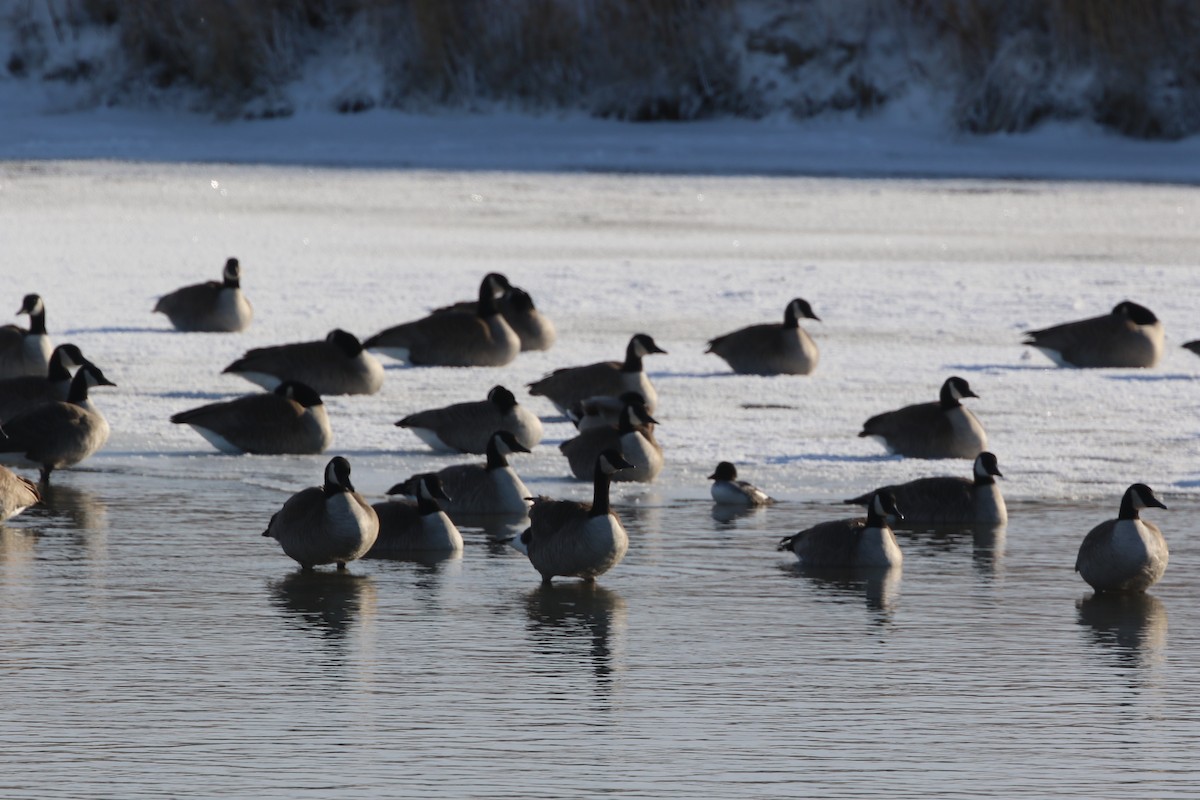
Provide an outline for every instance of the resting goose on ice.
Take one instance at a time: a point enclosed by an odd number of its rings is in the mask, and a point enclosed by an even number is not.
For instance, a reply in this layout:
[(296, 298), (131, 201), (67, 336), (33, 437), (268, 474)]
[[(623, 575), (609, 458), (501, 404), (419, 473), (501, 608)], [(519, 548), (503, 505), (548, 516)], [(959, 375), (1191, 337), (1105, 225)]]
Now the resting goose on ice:
[(397, 421), (396, 426), (408, 429), (436, 451), (483, 454), (494, 432), (498, 430), (509, 430), (524, 447), (531, 449), (539, 443), (543, 434), (543, 426), (537, 415), (517, 403), (515, 396), (506, 387), (497, 385), (490, 390), (486, 400), (453, 404), (445, 407), (417, 412)]
[[(521, 351), (549, 350), (556, 340), (556, 331), (552, 322), (536, 308), (530, 295), (522, 289), (511, 285), (506, 277), (499, 273), (492, 273), (486, 277), (491, 279), (494, 285), (503, 291), (498, 299), (497, 304), (501, 314), (521, 340)], [(471, 299), (435, 309), (432, 313), (462, 312), (475, 313), (478, 308), (478, 302)]]
[[(486, 464), (463, 464), (447, 467), (435, 473), (448, 497), (444, 499), (443, 507), (449, 514), (523, 514), (528, 510), (530, 493), (508, 462), (506, 456), (518, 452), (530, 452), (510, 431), (494, 431), (487, 448)], [(386, 494), (400, 494), (417, 495), (422, 475), (415, 475), (391, 487)]]
[(567, 414), (574, 404), (598, 396), (618, 396), (627, 392), (636, 392), (643, 397), (648, 412), (653, 413), (657, 402), (657, 394), (643, 368), (643, 356), (656, 353), (666, 354), (647, 334), (636, 334), (629, 340), (624, 362), (610, 361), (559, 369), (530, 384), (530, 395), (547, 397), (562, 413)]
[(209, 404), (175, 414), (171, 418), (172, 423), (189, 425), (219, 450), (226, 453), (281, 454), (320, 454), (331, 445), (333, 436), (327, 412), (320, 396), (307, 385), (294, 381), (283, 381), (271, 392), (243, 396), (229, 401)]
[(46, 402), (65, 401), (68, 395), (72, 377), (71, 370), (87, 364), (93, 368), (91, 375), (97, 381), (91, 385), (113, 385), (94, 364), (85, 358), (77, 346), (69, 343), (57, 346), (52, 353), (46, 374), (37, 376), (29, 375), (0, 379), (0, 422)]
[(598, 427), (582, 431), (575, 437), (562, 443), (558, 448), (568, 460), (573, 475), (582, 480), (591, 480), (598, 455), (605, 451), (617, 450), (629, 465), (612, 478), (617, 481), (652, 482), (660, 472), (664, 463), (662, 448), (654, 437), (653, 427), (656, 421), (640, 402), (627, 404), (622, 412), (618, 428)]
[(187, 332), (238, 332), (246, 329), (252, 321), (253, 310), (240, 287), (240, 265), (237, 258), (229, 258), (224, 267), (221, 282), (213, 281), (186, 286), (161, 297), (154, 308), (154, 312), (165, 314), (177, 330)]
[(813, 312), (808, 302), (796, 297), (786, 306), (783, 323), (758, 324), (739, 329), (715, 338), (708, 342), (707, 352), (714, 353), (726, 361), (735, 373), (761, 375), (808, 375), (816, 368), (819, 358), (818, 348), (810, 336), (799, 324), (801, 317), (821, 321)]
[(0, 326), (0, 379), (27, 375), (42, 376), (46, 374), (52, 351), (52, 346), (45, 327), (45, 303), (38, 294), (30, 294), (25, 296), (17, 314), (29, 314), (31, 327), (24, 329), (14, 324)]
[(1164, 346), (1164, 332), (1162, 323), (1149, 309), (1130, 301), (1123, 301), (1115, 306), (1109, 314), (1026, 332), (1025, 344), (1039, 349), (1060, 366), (1088, 368), (1103, 367), (1132, 368), (1147, 368), (1155, 366), (1162, 357)]
[(908, 457), (932, 459), (953, 458), (973, 459), (987, 447), (987, 435), (975, 415), (961, 404), (961, 398), (978, 397), (963, 378), (951, 377), (944, 382), (937, 402), (912, 405), (878, 415), (867, 420), (858, 437), (876, 437), (892, 453)]
[(307, 385), (320, 395), (374, 394), (382, 387), (384, 374), (382, 366), (375, 357), (365, 351), (358, 339), (352, 334), (340, 329), (333, 329), (324, 340), (287, 344), (253, 349), (225, 368), (223, 372), (238, 375), (270, 391), (287, 379)]

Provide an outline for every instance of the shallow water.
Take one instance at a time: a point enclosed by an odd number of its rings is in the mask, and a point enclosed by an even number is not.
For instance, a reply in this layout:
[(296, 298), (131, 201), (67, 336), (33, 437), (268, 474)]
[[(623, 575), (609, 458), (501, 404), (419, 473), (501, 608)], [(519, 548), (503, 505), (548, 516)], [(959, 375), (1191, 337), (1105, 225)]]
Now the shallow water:
[[(108, 448), (78, 468), (57, 473), (45, 504), (0, 527), (0, 623), (3, 627), (0, 735), (6, 743), (0, 797), (86, 797), (699, 796), (1194, 796), (1200, 735), (1196, 550), (1188, 521), (1200, 510), (1194, 388), (1200, 360), (1175, 347), (1156, 371), (1050, 370), (1018, 346), (1020, 329), (1101, 312), (1126, 295), (1147, 303), (1166, 321), (1173, 345), (1193, 337), (1196, 192), (1184, 188), (970, 182), (892, 182), (477, 174), (52, 164), (4, 166), (0, 211), (14, 263), (37, 267), (16, 282), (46, 295), (51, 334), (77, 342), (121, 386), (94, 395), (115, 429)], [(327, 457), (222, 457), (166, 418), (175, 411), (252, 390), (218, 370), (250, 346), (321, 336), (336, 324), (365, 334), (461, 296), (490, 268), (505, 269), (559, 322), (560, 344), (501, 370), (389, 370), (379, 396), (328, 399), (339, 452), (351, 457), (356, 485), (374, 499), (401, 477), (455, 461), (430, 454), (390, 423), (417, 408), (480, 397), (497, 381), (517, 387), (554, 367), (619, 356), (629, 333), (647, 329), (672, 353), (648, 364), (659, 388), (667, 466), (655, 485), (613, 488), (633, 543), (625, 561), (591, 588), (566, 580), (545, 589), (526, 559), (473, 524), (461, 559), (424, 563), (371, 560), (306, 576), (260, 533), (289, 493), (318, 481)], [(1006, 531), (900, 533), (904, 570), (881, 575), (807, 574), (774, 546), (782, 536), (849, 511), (832, 502), (886, 482), (968, 470), (966, 463), (906, 462), (853, 435), (869, 414), (930, 398), (950, 370), (968, 375), (1005, 474), (1011, 521)], [(1170, 511), (1151, 510), (1173, 549), (1170, 569), (1147, 597), (1099, 603), (1071, 568), (1083, 534), (1116, 511), (1123, 487), (1141, 479), (1161, 490)], [(702, 346), (707, 337), (777, 315), (795, 293), (813, 301), (823, 362), (811, 379), (732, 377)], [(156, 295), (189, 280), (214, 277), (226, 255), (241, 255), (258, 319), (245, 336), (177, 336), (148, 312)], [(732, 519), (714, 511), (704, 477), (718, 458), (731, 458), (782, 502)], [(516, 466), (535, 493), (585, 498), (554, 447), (570, 430), (522, 394), (548, 421), (546, 442)]]

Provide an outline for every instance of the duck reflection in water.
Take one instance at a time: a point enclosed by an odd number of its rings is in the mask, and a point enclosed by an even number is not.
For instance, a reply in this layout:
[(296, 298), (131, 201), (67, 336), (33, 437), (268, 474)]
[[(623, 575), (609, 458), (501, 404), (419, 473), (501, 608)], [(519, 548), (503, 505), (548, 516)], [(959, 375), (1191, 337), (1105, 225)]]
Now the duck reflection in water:
[(710, 512), (713, 520), (718, 523), (721, 529), (730, 527), (739, 520), (757, 517), (765, 517), (767, 505), (749, 506), (739, 506), (727, 504), (713, 504)]
[(620, 651), (627, 617), (626, 603), (620, 595), (593, 582), (544, 583), (524, 596), (530, 631), (537, 651), (557, 656), (578, 654), (578, 641), (585, 641), (588, 660), (597, 682), (606, 685), (611, 683), (614, 666), (614, 653)]
[(1090, 630), (1093, 642), (1098, 646), (1112, 651), (1120, 666), (1132, 668), (1152, 665), (1163, 660), (1167, 642), (1168, 619), (1165, 605), (1153, 595), (1141, 593), (1129, 594), (1096, 593), (1077, 602), (1078, 624)]
[(370, 577), (343, 571), (330, 572), (298, 570), (281, 580), (269, 582), (272, 603), (281, 610), (286, 618), (300, 623), (300, 627), (315, 632), (328, 639), (335, 640), (343, 639), (355, 624), (365, 624), (374, 615), (377, 588)]

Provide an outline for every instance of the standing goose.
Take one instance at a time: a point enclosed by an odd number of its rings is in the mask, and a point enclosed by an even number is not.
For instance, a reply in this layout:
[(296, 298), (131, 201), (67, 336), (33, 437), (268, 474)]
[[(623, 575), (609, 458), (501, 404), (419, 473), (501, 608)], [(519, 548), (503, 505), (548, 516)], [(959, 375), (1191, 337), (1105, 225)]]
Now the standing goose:
[(25, 296), (17, 314), (28, 314), (30, 318), (30, 329), (24, 329), (12, 324), (0, 327), (0, 379), (25, 375), (40, 376), (47, 374), (52, 348), (45, 326), (45, 304), (38, 294), (30, 294)]
[(354, 335), (340, 329), (333, 329), (324, 340), (289, 344), (253, 349), (225, 368), (223, 372), (238, 375), (271, 391), (286, 379), (305, 384), (321, 395), (375, 394), (382, 387), (384, 372), (378, 360), (364, 350), (363, 346)]
[(379, 521), (374, 510), (350, 483), (350, 463), (340, 455), (330, 460), (325, 468), (324, 485), (305, 489), (293, 495), (272, 518), (262, 535), (274, 538), (280, 543), (285, 554), (298, 562), (306, 572), (317, 565), (335, 563), (340, 571), (348, 562), (360, 558), (370, 550), (378, 535)]
[[(506, 277), (499, 273), (491, 273), (484, 279), (491, 279), (494, 285), (504, 293), (497, 299), (500, 312), (521, 341), (521, 351), (548, 350), (556, 340), (556, 331), (552, 322), (537, 310), (530, 295), (522, 289), (511, 285)], [(438, 308), (430, 313), (437, 314), (452, 312), (476, 313), (478, 306), (477, 300), (469, 300)]]
[(1132, 593), (1142, 592), (1160, 580), (1166, 569), (1169, 555), (1166, 542), (1159, 528), (1153, 523), (1139, 518), (1139, 510), (1149, 507), (1167, 508), (1148, 486), (1138, 483), (1130, 486), (1124, 494), (1117, 519), (1105, 521), (1091, 530), (1084, 539), (1078, 553), (1075, 569), (1097, 592)]
[(110, 431), (106, 418), (88, 401), (88, 387), (99, 382), (102, 378), (92, 366), (84, 364), (72, 379), (67, 400), (47, 403), (20, 414), (7, 421), (3, 426), (8, 438), (0, 438), (0, 458), (11, 463), (41, 466), (41, 481), (48, 483), (52, 471), (57, 468), (68, 467), (80, 462), (101, 448), (107, 441)]
[(890, 493), (881, 490), (874, 493), (868, 506), (867, 517), (824, 522), (781, 540), (778, 550), (790, 550), (798, 556), (802, 565), (815, 568), (887, 568), (901, 566), (903, 555), (887, 522), (888, 515), (904, 519)]
[(29, 507), (42, 501), (36, 484), (28, 479), (17, 475), (5, 467), (0, 467), (0, 523), (19, 514)]
[(609, 499), (610, 484), (613, 474), (631, 465), (616, 450), (610, 450), (598, 455), (594, 470), (594, 495), (592, 504), (574, 501), (537, 500), (530, 512), (531, 526), (511, 542), (514, 547), (527, 555), (532, 564), (542, 576), (543, 583), (550, 583), (554, 576), (578, 577), (590, 582), (619, 563), (628, 550), (628, 537), (619, 519), (611, 509)]
[(667, 353), (647, 334), (636, 334), (629, 341), (624, 362), (611, 361), (559, 369), (528, 385), (532, 396), (546, 396), (564, 415), (576, 403), (601, 395), (618, 396), (626, 392), (637, 392), (644, 398), (647, 410), (653, 414), (658, 396), (643, 369), (643, 356), (655, 353)]
[(71, 370), (86, 364), (91, 365), (97, 382), (91, 385), (113, 385), (96, 366), (86, 359), (75, 344), (63, 344), (55, 348), (51, 356), (47, 374), (38, 376), (27, 375), (0, 380), (0, 422), (46, 402), (66, 401), (72, 377)]
[(1130, 301), (1124, 301), (1115, 305), (1110, 314), (1062, 324), (1044, 329), (1025, 332), (1026, 340), (1022, 343), (1039, 349), (1059, 366), (1088, 368), (1095, 367), (1151, 368), (1161, 359), (1164, 347), (1164, 330), (1161, 322), (1149, 309)]
[(942, 385), (938, 402), (911, 405), (867, 419), (858, 437), (876, 437), (892, 453), (908, 457), (932, 459), (949, 458), (962, 458), (973, 459), (987, 447), (987, 436), (978, 419), (959, 402), (964, 397), (978, 397), (963, 378), (951, 377)]
[(270, 393), (246, 395), (229, 401), (210, 404), (175, 414), (171, 418), (172, 423), (189, 425), (221, 452), (235, 454), (245, 453), (264, 454), (320, 454), (332, 444), (332, 433), (326, 409), (320, 396), (305, 384), (293, 381), (283, 381)]
[(395, 426), (409, 429), (423, 441), (436, 451), (484, 454), (494, 431), (509, 430), (524, 447), (531, 449), (539, 443), (543, 434), (543, 425), (536, 415), (518, 404), (514, 395), (503, 386), (495, 386), (489, 392), (485, 401), (460, 403), (440, 408), (421, 411), (401, 419)]
[(711, 496), (716, 504), (742, 506), (761, 506), (774, 504), (775, 500), (751, 483), (738, 479), (738, 474), (735, 464), (723, 460), (708, 478), (713, 481), (711, 488)]
[[(499, 430), (492, 434), (487, 449), (487, 460), (485, 464), (464, 464), (448, 467), (435, 474), (447, 495), (443, 507), (449, 514), (524, 514), (528, 508), (529, 491), (509, 464), (506, 456), (515, 452), (530, 452), (511, 432)], [(391, 487), (386, 494), (417, 494), (422, 476), (416, 475)]]
[(807, 375), (816, 368), (819, 358), (818, 347), (798, 322), (802, 318), (821, 321), (813, 312), (808, 302), (796, 297), (786, 306), (783, 323), (757, 324), (740, 329), (710, 340), (706, 351), (717, 355), (726, 361), (735, 373), (761, 375)]
[(1006, 504), (994, 478), (1003, 477), (994, 454), (985, 451), (976, 457), (973, 468), (973, 480), (950, 476), (928, 477), (897, 485), (886, 486), (844, 502), (853, 505), (867, 505), (875, 494), (882, 491), (891, 492), (897, 505), (903, 509), (905, 522), (938, 525), (978, 524), (999, 525), (1007, 522)]
[(240, 289), (240, 266), (237, 258), (228, 258), (223, 270), (222, 282), (212, 281), (183, 287), (160, 298), (153, 311), (165, 314), (176, 330), (188, 332), (236, 332), (244, 330), (250, 325), (253, 315), (252, 307)]
[(416, 504), (400, 501), (376, 503), (373, 507), (379, 519), (379, 535), (366, 557), (392, 557), (415, 553), (442, 552), (451, 553), (463, 551), (463, 539), (457, 527), (441, 509), (438, 500), (449, 500), (437, 475), (425, 474), (417, 477), (417, 500)]
[(661, 447), (654, 437), (653, 428), (657, 421), (646, 411), (644, 404), (626, 404), (622, 412), (618, 428), (596, 427), (582, 432), (574, 438), (562, 443), (559, 448), (568, 461), (573, 474), (581, 480), (591, 480), (598, 455), (605, 451), (616, 449), (630, 465), (612, 479), (618, 481), (652, 482), (662, 469), (664, 461)]
[(520, 340), (499, 311), (497, 294), (501, 289), (493, 274), (485, 277), (480, 286), (476, 311), (451, 311), (437, 313), (384, 330), (365, 341), (365, 347), (416, 366), (502, 366), (511, 362), (520, 351)]

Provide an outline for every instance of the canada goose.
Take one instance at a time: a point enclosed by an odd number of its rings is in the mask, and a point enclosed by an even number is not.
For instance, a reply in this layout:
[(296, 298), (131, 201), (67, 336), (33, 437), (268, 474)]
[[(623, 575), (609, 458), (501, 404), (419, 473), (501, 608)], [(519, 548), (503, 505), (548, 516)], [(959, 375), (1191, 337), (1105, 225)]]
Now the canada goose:
[(171, 417), (172, 423), (189, 425), (223, 453), (286, 454), (320, 454), (332, 444), (332, 433), (326, 409), (319, 395), (303, 383), (285, 380), (269, 393), (247, 395), (229, 401), (210, 404), (178, 413)]
[(48, 482), (52, 471), (57, 468), (71, 466), (83, 460), (101, 448), (109, 438), (109, 426), (103, 415), (88, 402), (88, 386), (99, 379), (90, 365), (86, 364), (81, 367), (72, 380), (67, 400), (43, 404), (18, 415), (7, 421), (3, 426), (8, 438), (0, 438), (0, 459), (12, 463), (41, 466), (41, 481)]
[(620, 424), (621, 413), (626, 405), (632, 404), (645, 407), (645, 399), (640, 392), (625, 392), (618, 396), (600, 395), (575, 402), (567, 411), (568, 417), (580, 432), (596, 428), (617, 428)]
[(657, 421), (646, 412), (643, 404), (627, 404), (622, 412), (618, 429), (599, 427), (583, 431), (577, 436), (562, 443), (559, 448), (568, 461), (573, 474), (581, 480), (591, 480), (598, 454), (611, 449), (618, 450), (630, 465), (612, 478), (617, 481), (652, 482), (663, 468), (664, 461), (661, 447), (654, 437), (653, 426)]
[(381, 388), (384, 375), (383, 368), (375, 357), (365, 351), (358, 339), (352, 334), (340, 329), (333, 329), (324, 340), (280, 345), (249, 350), (245, 355), (225, 368), (222, 372), (236, 374), (271, 391), (283, 381), (291, 380), (306, 384), (321, 395), (375, 394)]
[[(496, 287), (504, 293), (496, 300), (500, 312), (521, 341), (521, 351), (549, 350), (556, 340), (556, 331), (552, 322), (543, 314), (537, 310), (530, 295), (521, 288), (512, 286), (503, 274), (493, 273), (486, 277), (492, 279)], [(430, 313), (437, 314), (451, 312), (477, 313), (478, 304), (476, 300), (469, 300), (438, 308)]]
[(974, 481), (958, 477), (944, 476), (923, 478), (902, 484), (886, 486), (845, 502), (854, 505), (867, 505), (876, 492), (885, 491), (892, 493), (897, 505), (903, 509), (905, 522), (912, 524), (919, 523), (937, 525), (980, 524), (999, 525), (1007, 522), (1006, 505), (994, 477), (1003, 477), (994, 454), (984, 451), (975, 458), (973, 469)]
[(373, 507), (379, 519), (379, 536), (365, 557), (386, 557), (418, 552), (459, 552), (463, 550), (463, 539), (457, 527), (441, 509), (438, 500), (449, 500), (437, 475), (430, 474), (418, 476), (417, 500), (415, 504), (402, 501), (375, 503)]
[(741, 506), (760, 506), (772, 504), (776, 501), (751, 483), (737, 479), (738, 474), (735, 464), (722, 460), (708, 478), (713, 481), (711, 488), (711, 494), (714, 501), (719, 504)]
[(244, 330), (251, 324), (253, 309), (240, 288), (240, 265), (238, 259), (230, 257), (224, 265), (222, 282), (212, 281), (183, 287), (159, 298), (153, 312), (165, 314), (177, 330), (189, 332), (235, 332)]
[(436, 451), (484, 454), (494, 431), (509, 430), (524, 447), (531, 449), (539, 443), (543, 434), (543, 425), (536, 415), (518, 404), (514, 395), (504, 386), (495, 386), (489, 392), (485, 401), (468, 402), (417, 412), (397, 421), (396, 426), (409, 429), (423, 441)]
[(45, 325), (45, 304), (38, 294), (30, 294), (25, 296), (17, 314), (28, 314), (30, 318), (30, 329), (24, 329), (12, 324), (0, 327), (0, 379), (25, 375), (42, 376), (46, 374), (52, 349)]
[(113, 385), (96, 366), (86, 359), (75, 344), (65, 344), (57, 346), (51, 356), (46, 374), (38, 376), (27, 375), (0, 380), (0, 422), (44, 403), (66, 400), (72, 377), (71, 369), (87, 364), (93, 367), (92, 375), (97, 381), (91, 385)]
[(964, 397), (978, 397), (963, 378), (951, 377), (942, 385), (939, 402), (913, 405), (872, 417), (865, 422), (860, 437), (876, 437), (894, 454), (910, 457), (931, 459), (950, 458), (974, 458), (987, 447), (987, 436), (977, 418), (959, 402)]
[(799, 324), (801, 317), (821, 321), (813, 312), (808, 302), (796, 297), (786, 306), (783, 323), (758, 324), (739, 329), (710, 340), (706, 351), (717, 355), (726, 361), (735, 373), (762, 375), (807, 375), (816, 368), (819, 358), (818, 348), (809, 335)]
[(857, 567), (878, 568), (901, 566), (903, 555), (887, 522), (888, 515), (904, 520), (890, 492), (876, 491), (868, 505), (867, 517), (824, 522), (781, 540), (777, 549), (794, 551), (803, 566), (819, 568), (847, 568)]
[(338, 456), (330, 460), (325, 469), (323, 486), (307, 488), (293, 495), (272, 518), (262, 535), (275, 538), (288, 556), (297, 561), (306, 572), (316, 565), (336, 563), (338, 570), (344, 569), (347, 562), (360, 558), (370, 550), (378, 535), (379, 521), (374, 510), (350, 483), (350, 464), (345, 458)]
[[(465, 464), (450, 466), (436, 473), (448, 498), (444, 499), (443, 508), (451, 514), (524, 514), (528, 508), (529, 491), (509, 464), (506, 456), (515, 452), (530, 452), (511, 432), (499, 430), (489, 438), (486, 464)], [(386, 494), (404, 494), (415, 495), (419, 489), (420, 474), (392, 486)]]
[(437, 313), (387, 329), (367, 339), (363, 346), (415, 366), (500, 366), (510, 363), (520, 351), (520, 340), (499, 311), (496, 294), (500, 289), (493, 274), (481, 281), (476, 312), (452, 311)]
[(575, 403), (600, 395), (618, 396), (625, 392), (636, 391), (644, 398), (647, 411), (653, 414), (658, 396), (643, 369), (642, 357), (655, 353), (667, 353), (647, 334), (636, 334), (629, 341), (624, 362), (612, 361), (559, 369), (530, 384), (530, 395), (545, 396), (565, 415)]
[(1148, 309), (1129, 300), (1119, 303), (1106, 315), (1062, 324), (1040, 330), (1026, 331), (1023, 343), (1039, 349), (1059, 366), (1088, 368), (1102, 367), (1147, 368), (1156, 365), (1163, 353), (1164, 333), (1162, 322)]
[(1168, 547), (1160, 529), (1154, 523), (1140, 519), (1139, 510), (1149, 507), (1167, 508), (1148, 486), (1138, 483), (1130, 486), (1124, 494), (1117, 519), (1105, 521), (1091, 530), (1084, 539), (1078, 553), (1075, 569), (1097, 592), (1118, 592), (1133, 593), (1142, 592), (1162, 578), (1168, 563)]
[(621, 562), (628, 548), (628, 537), (619, 519), (609, 506), (609, 491), (612, 474), (631, 466), (616, 450), (608, 450), (598, 456), (594, 468), (594, 495), (592, 504), (575, 501), (539, 499), (530, 511), (531, 526), (512, 541), (514, 547), (527, 555), (532, 564), (542, 576), (543, 583), (549, 583), (554, 576), (579, 577), (589, 582)]
[(41, 496), (35, 483), (26, 478), (17, 475), (5, 467), (0, 467), (0, 523), (19, 514), (29, 507), (41, 502)]

